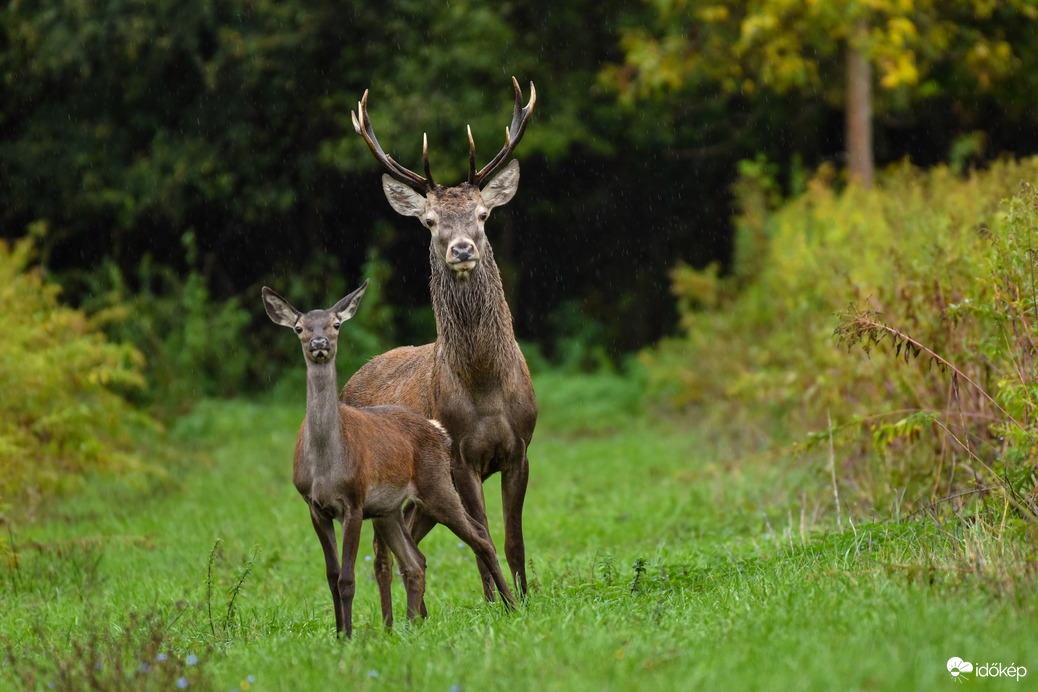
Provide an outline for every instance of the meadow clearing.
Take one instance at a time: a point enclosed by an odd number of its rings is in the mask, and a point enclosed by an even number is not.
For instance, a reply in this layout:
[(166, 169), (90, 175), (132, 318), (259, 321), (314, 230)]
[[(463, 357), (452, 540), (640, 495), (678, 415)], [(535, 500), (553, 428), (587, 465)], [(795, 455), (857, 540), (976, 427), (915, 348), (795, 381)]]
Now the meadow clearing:
[[(7, 529), (8, 554), (0, 574), (4, 608), (0, 635), (6, 650), (0, 681), (11, 689), (135, 689), (290, 690), (343, 688), (368, 690), (943, 689), (955, 682), (945, 665), (949, 659), (1038, 667), (1034, 545), (1007, 511), (1009, 528), (982, 521), (876, 521), (845, 514), (841, 531), (825, 498), (827, 466), (767, 454), (738, 456), (712, 431), (645, 408), (637, 378), (545, 375), (535, 378), (541, 409), (525, 517), (532, 588), (527, 602), (516, 613), (483, 602), (473, 555), (440, 526), (421, 545), (428, 558), (428, 620), (383, 631), (371, 569), (370, 526), (361, 541), (354, 639), (337, 642), (319, 544), (290, 478), (291, 455), (302, 411), (302, 387), (281, 383), (264, 399), (203, 402), (168, 433), (184, 452), (165, 478), (138, 476), (136, 482), (96, 478), (42, 522)], [(501, 546), (498, 485), (487, 481), (488, 509), (495, 540)], [(397, 613), (403, 611), (403, 588), (394, 582)], [(1009, 689), (1003, 678), (970, 681)]]

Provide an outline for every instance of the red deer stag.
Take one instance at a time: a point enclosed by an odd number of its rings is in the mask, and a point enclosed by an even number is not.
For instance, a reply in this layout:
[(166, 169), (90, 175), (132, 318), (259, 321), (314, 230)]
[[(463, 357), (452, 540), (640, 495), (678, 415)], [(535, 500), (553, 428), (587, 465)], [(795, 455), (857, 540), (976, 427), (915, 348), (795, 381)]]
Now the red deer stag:
[[(339, 398), (358, 407), (394, 403), (406, 405), (442, 422), (453, 439), (450, 458), (455, 482), (465, 508), (484, 528), (488, 528), (482, 482), (497, 471), (501, 473), (506, 559), (521, 597), (527, 593), (522, 517), (529, 468), (527, 453), (536, 422), (537, 407), (528, 368), (514, 337), (512, 319), (484, 224), (492, 209), (510, 201), (517, 190), (519, 165), (514, 159), (496, 177), (490, 178), (509, 157), (525, 131), (536, 100), (535, 87), (525, 108), (518, 82), (513, 78), (516, 104), (504, 147), (485, 167), (477, 171), (474, 142), (469, 128), (470, 168), (467, 182), (448, 188), (434, 183), (429, 167), (427, 137), (423, 143), (425, 177), (404, 168), (383, 152), (374, 134), (367, 110), (367, 90), (353, 116), (354, 127), (390, 174), (382, 176), (383, 189), (393, 209), (405, 216), (416, 216), (431, 233), (430, 254), (431, 273), (430, 288), (437, 329), (436, 343), (394, 349), (371, 360), (349, 380)], [(376, 548), (375, 574), (385, 606), (391, 578), (392, 557)], [(410, 533), (417, 544), (436, 524), (435, 518), (420, 512), (409, 516)], [(492, 576), (486, 565), (479, 564), (486, 600), (494, 600)]]
[[(480, 565), (489, 570), (506, 603), (511, 607), (515, 602), (498, 563), (496, 552), (485, 530), (468, 516), (450, 479), (450, 437), (441, 425), (402, 405), (356, 408), (339, 403), (335, 359), (340, 325), (353, 316), (367, 287), (366, 283), (328, 309), (302, 313), (266, 286), (261, 291), (267, 315), (276, 323), (294, 330), (301, 343), (307, 369), (306, 414), (298, 437), (294, 457), (293, 483), (310, 508), (310, 516), (324, 553), (327, 579), (332, 594), (337, 632), (352, 636), (352, 605), (355, 592), (355, 565), (362, 520), (371, 518), (380, 552), (390, 549), (399, 561), (407, 595), (409, 620), (421, 611), (425, 585), (425, 559), (407, 531), (402, 506), (409, 499), (440, 523), (445, 524), (475, 552)], [(342, 565), (340, 570), (333, 519), (343, 525)]]

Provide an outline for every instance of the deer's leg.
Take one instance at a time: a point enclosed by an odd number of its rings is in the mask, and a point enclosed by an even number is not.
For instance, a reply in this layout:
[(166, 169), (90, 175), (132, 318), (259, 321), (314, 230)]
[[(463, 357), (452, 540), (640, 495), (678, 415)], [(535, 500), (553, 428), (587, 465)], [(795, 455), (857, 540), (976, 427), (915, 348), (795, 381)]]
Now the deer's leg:
[(501, 469), (501, 485), (505, 534), (505, 555), (520, 597), (525, 599), (527, 592), (527, 581), (525, 563), (525, 548), (523, 536), (522, 521), (523, 506), (528, 483), (529, 466), (524, 444), (520, 441), (522, 452), (515, 458), (517, 462)]
[(388, 629), (392, 627), (393, 621), (393, 611), (391, 590), (393, 563), (393, 557), (384, 538), (380, 533), (380, 529), (378, 523), (373, 522), (374, 530), (373, 546), (374, 556), (374, 574), (379, 593), (380, 603), (384, 626)]
[(421, 541), (436, 526), (437, 522), (429, 516), (427, 512), (423, 511), (419, 504), (411, 502), (404, 510), (404, 520), (405, 526), (417, 546)]
[(508, 586), (500, 567), (495, 549), (490, 539), (489, 532), (466, 512), (457, 493), (448, 484), (447, 488), (437, 487), (421, 495), (425, 511), (438, 522), (446, 526), (472, 549), (477, 558), (482, 573), (487, 572), (509, 608), (515, 607), (515, 600)]
[(356, 557), (359, 546), (360, 534), (363, 516), (360, 508), (347, 508), (343, 521), (343, 532), (342, 567), (339, 573), (338, 586), (343, 606), (343, 616), (346, 638), (352, 637), (352, 609), (355, 592), (355, 567)]
[[(484, 534), (491, 542), (487, 520), (482, 482), (476, 473), (463, 463), (454, 467), (454, 479), (458, 495), (466, 512), (484, 530)], [(481, 560), (477, 561), (486, 600), (492, 602), (496, 600), (495, 584), (492, 573)]]
[(310, 514), (313, 526), (318, 537), (325, 557), (326, 575), (333, 601), (337, 636), (342, 632), (344, 627), (342, 601), (338, 585), (340, 571), (333, 520), (317, 515), (311, 507)]
[(407, 616), (410, 621), (420, 614), (425, 588), (425, 559), (406, 530), (402, 511), (398, 511), (394, 514), (373, 519), (376, 528), (388, 547), (397, 558), (407, 594)]
[[(412, 503), (405, 509), (405, 529), (410, 535), (416, 547), (421, 541), (437, 524), (435, 520), (417, 504)], [(423, 596), (420, 606), (420, 613), (423, 618), (428, 617), (428, 613)]]

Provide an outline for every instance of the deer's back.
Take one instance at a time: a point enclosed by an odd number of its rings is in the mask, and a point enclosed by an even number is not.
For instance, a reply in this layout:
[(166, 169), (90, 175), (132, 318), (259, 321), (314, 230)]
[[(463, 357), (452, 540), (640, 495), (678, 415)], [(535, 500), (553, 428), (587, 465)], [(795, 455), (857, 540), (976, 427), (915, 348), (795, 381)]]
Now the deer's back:
[(411, 346), (398, 347), (375, 357), (359, 369), (344, 386), (340, 395), (340, 401), (351, 406), (366, 407), (399, 404), (413, 409), (427, 417), (433, 417), (430, 389), (433, 367), (433, 343), (417, 347)]
[(536, 402), (526, 363), (512, 338), (505, 349), (494, 351), (492, 357), (473, 358), (467, 353), (452, 360), (448, 349), (441, 342), (415, 347), (399, 347), (374, 358), (357, 371), (342, 390), (339, 400), (353, 406), (377, 406), (391, 404), (402, 404), (442, 423), (452, 437), (458, 454), (464, 453), (466, 462), (484, 478), (513, 462), (529, 445), (537, 417)]
[(450, 449), (450, 438), (443, 427), (410, 408), (402, 405), (393, 405), (359, 408), (340, 405), (340, 415), (343, 422), (344, 440), (348, 453), (357, 456), (356, 476), (346, 482), (363, 483), (363, 509), (365, 518), (383, 516), (397, 511), (406, 500), (414, 499), (422, 478), (428, 476), (449, 479)]

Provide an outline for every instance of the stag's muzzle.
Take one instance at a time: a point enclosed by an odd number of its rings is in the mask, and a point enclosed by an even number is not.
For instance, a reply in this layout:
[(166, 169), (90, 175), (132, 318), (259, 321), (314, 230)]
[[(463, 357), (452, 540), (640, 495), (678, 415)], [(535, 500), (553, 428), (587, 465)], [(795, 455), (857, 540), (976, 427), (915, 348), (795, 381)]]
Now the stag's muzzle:
[(472, 242), (466, 240), (456, 242), (448, 248), (446, 260), (448, 265), (452, 270), (460, 272), (470, 271), (475, 267), (479, 260), (479, 254), (477, 249)]

